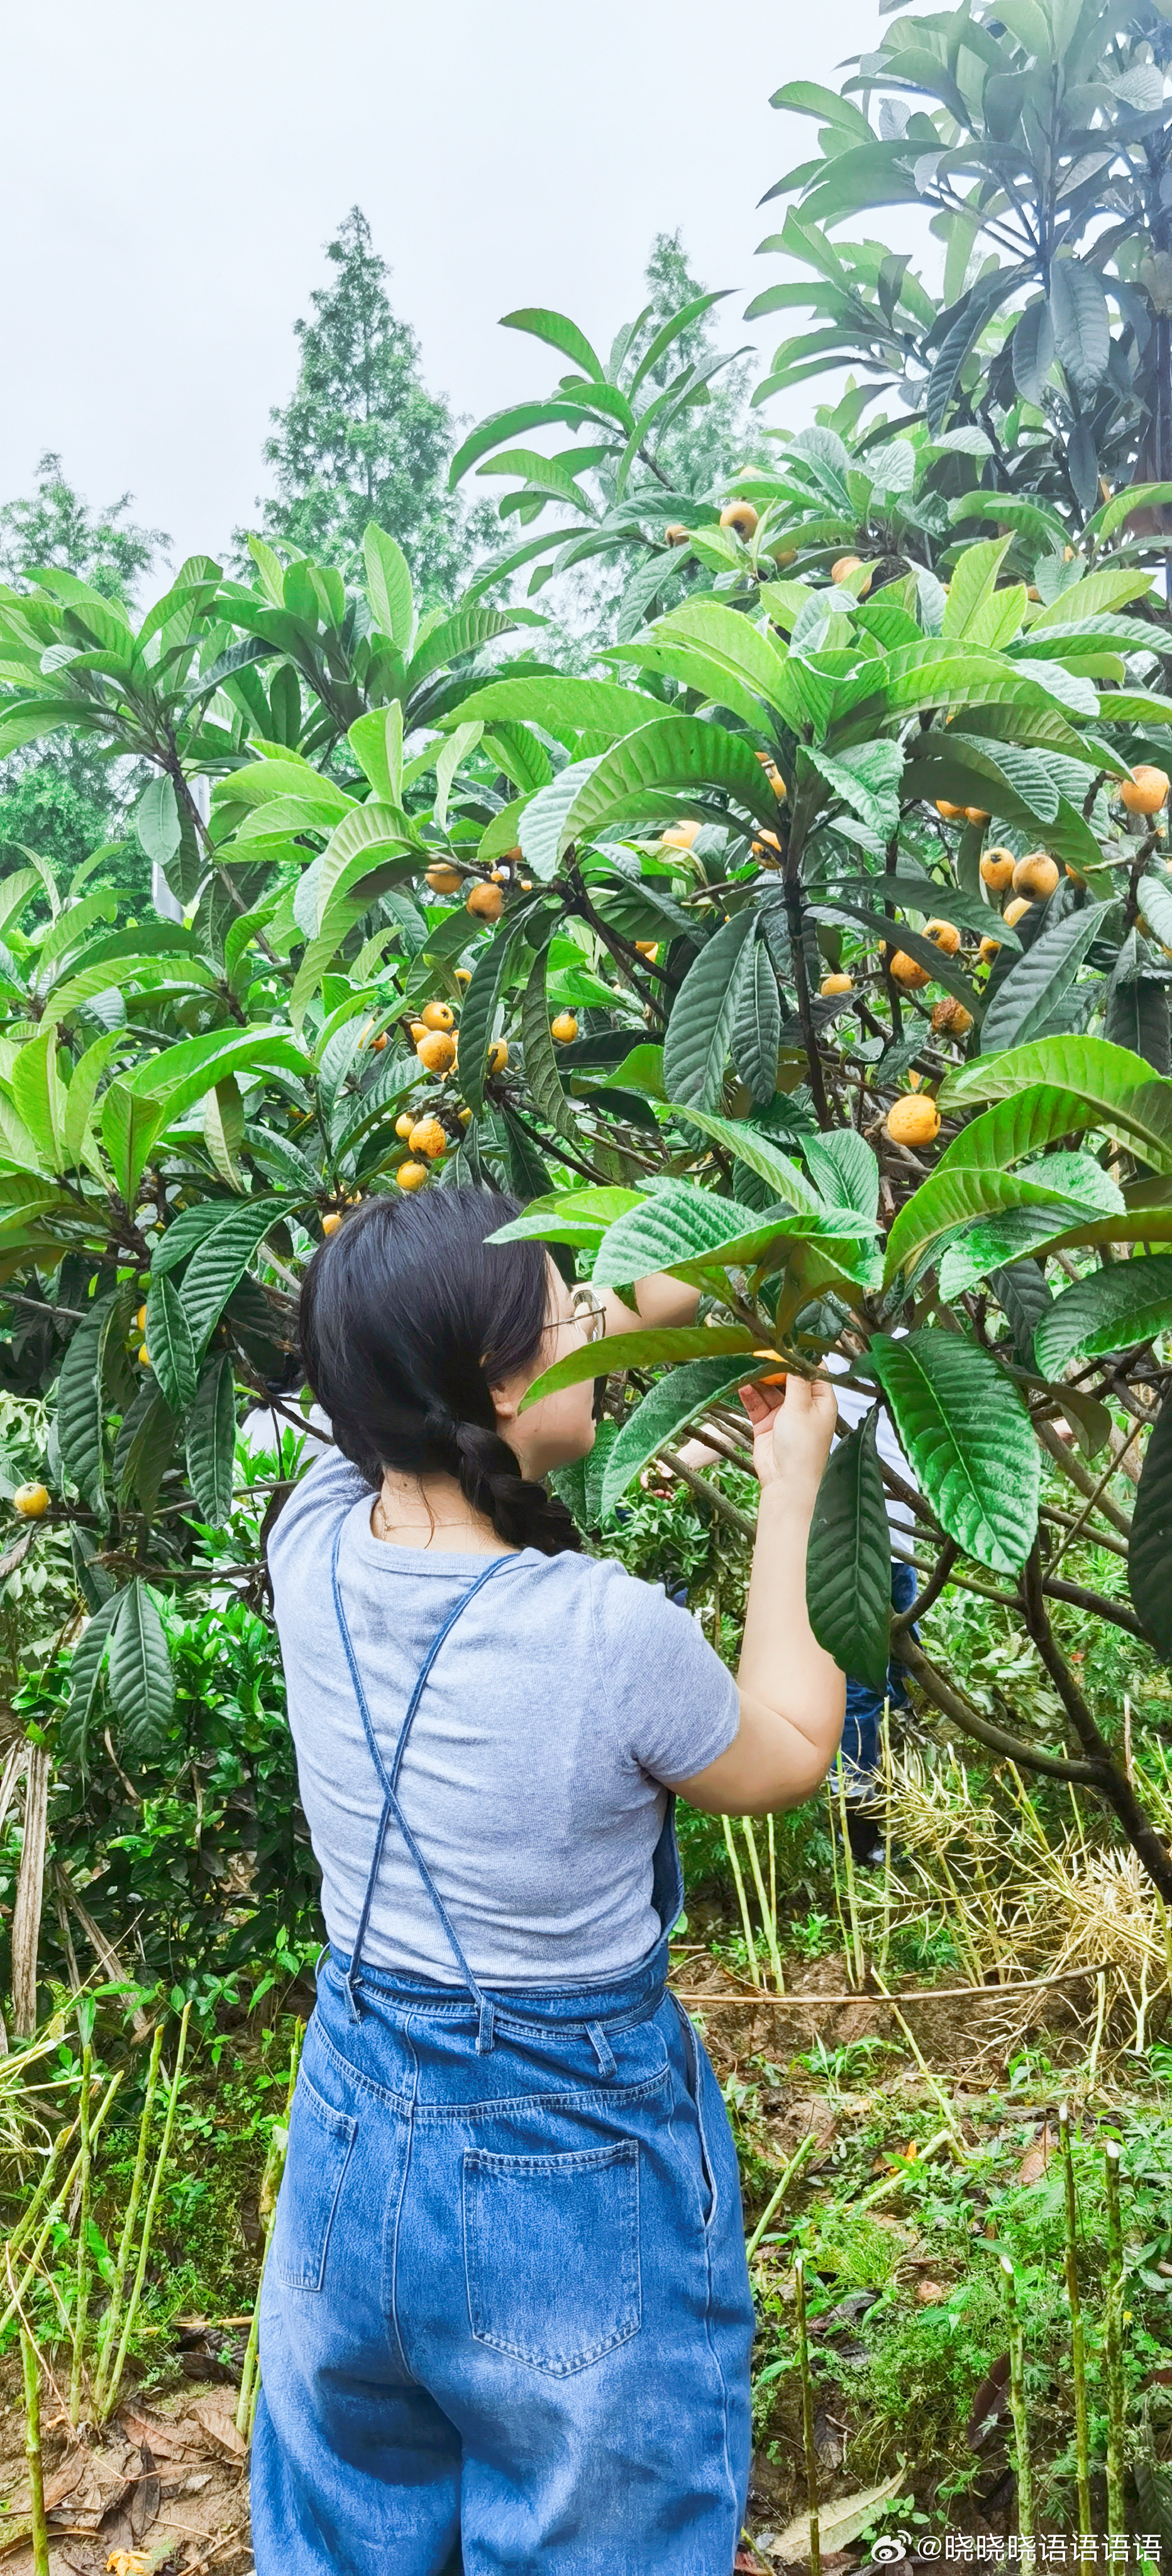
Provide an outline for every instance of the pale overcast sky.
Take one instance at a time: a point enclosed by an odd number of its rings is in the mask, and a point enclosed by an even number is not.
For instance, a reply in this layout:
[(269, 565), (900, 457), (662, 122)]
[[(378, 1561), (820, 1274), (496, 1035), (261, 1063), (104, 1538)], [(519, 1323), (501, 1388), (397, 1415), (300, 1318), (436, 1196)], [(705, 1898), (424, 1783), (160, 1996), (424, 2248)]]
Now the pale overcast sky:
[[(785, 321), (741, 328), (743, 305), (781, 270), (752, 254), (784, 212), (756, 202), (781, 171), (814, 150), (815, 127), (770, 110), (770, 91), (796, 77), (837, 85), (837, 64), (877, 40), (879, 0), (739, 0), (596, 0), (580, 11), (559, 0), (309, 0), (106, 0), (59, 0), (34, 9), (9, 0), (3, 12), (6, 109), (0, 161), (6, 360), (0, 410), (0, 500), (29, 490), (40, 451), (59, 449), (68, 474), (94, 503), (131, 490), (135, 517), (170, 531), (175, 563), (195, 548), (217, 550), (255, 508), (270, 404), (287, 399), (297, 363), (292, 324), (327, 273), (322, 247), (351, 203), (360, 202), (391, 270), (391, 302), (419, 333), (426, 381), (468, 417), (551, 388), (556, 355), (497, 324), (515, 306), (549, 304), (570, 312), (602, 344), (640, 304), (641, 273), (653, 233), (681, 226), (692, 266), (709, 285), (732, 287), (723, 328), (769, 355)], [(899, 214), (879, 219), (904, 248)]]

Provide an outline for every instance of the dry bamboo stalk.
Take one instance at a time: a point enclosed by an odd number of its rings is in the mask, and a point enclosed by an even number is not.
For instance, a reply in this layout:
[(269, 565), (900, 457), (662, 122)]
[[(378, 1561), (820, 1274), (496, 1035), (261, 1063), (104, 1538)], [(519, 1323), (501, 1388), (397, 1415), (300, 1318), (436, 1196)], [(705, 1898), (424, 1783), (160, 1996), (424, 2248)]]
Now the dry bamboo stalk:
[(677, 1992), (677, 2001), (687, 2006), (706, 2009), (720, 2006), (754, 2010), (765, 2003), (784, 2009), (818, 2009), (857, 2003), (862, 2000), (893, 2007), (913, 2003), (979, 1997), (998, 2002), (1011, 1999), (1018, 1994), (1039, 1992), (1061, 1984), (1092, 1977), (1105, 1979), (1113, 1963), (1106, 1962), (1069, 1969), (1043, 1978), (1017, 1981), (1006, 1985), (961, 1986), (901, 1991), (892, 1996), (885, 1989), (877, 1996), (862, 1998), (857, 1990), (803, 1995), (792, 1991), (783, 1996), (710, 1994), (702, 1992)]
[(749, 1855), (750, 1864), (761, 1910), (767, 1947), (778, 1993), (785, 1993), (785, 1983), (778, 1942), (775, 1910), (771, 1911), (766, 1891), (751, 1817), (745, 1815), (741, 1820)]
[[(1028, 2411), (1024, 2375), (1024, 2335), (1016, 2297), (1014, 2269), (1010, 2258), (1003, 2254), (1000, 2258), (1006, 2311), (1010, 2369), (1010, 2403), (1014, 2429), (1014, 2441), (1018, 2531), (1022, 2538), (1032, 2540), (1035, 2535), (1032, 2478), (1029, 2445)], [(1121, 2523), (1111, 2527), (1122, 2529)]]
[(1062, 2104), (1059, 2115), (1061, 2152), (1063, 2160), (1065, 2220), (1065, 2276), (1071, 2323), (1079, 2534), (1088, 2535), (1094, 2530), (1091, 2517), (1089, 2431), (1085, 2361), (1085, 2337), (1077, 2275), (1077, 2240), (1078, 2220), (1069, 2105)]
[(304, 2031), (299, 2023), (292, 2042), (288, 2090), (282, 2127), (271, 2139), (259, 2195), (259, 2212), (265, 2231), (264, 2249), (243, 2367), (235, 2421), (237, 2431), (247, 2443), (251, 2439), (259, 2386), (258, 2361), (261, 2300), (276, 2211), (276, 2204), (286, 2160), (288, 2135)]
[(23, 1840), (12, 1926), (12, 1987), (14, 2032), (27, 2039), (35, 2034), (37, 1975), (46, 1843), (49, 1757), (44, 1747), (28, 1745)]
[(738, 1899), (748, 1958), (750, 1975), (755, 1988), (760, 1988), (760, 1974), (744, 1882), (735, 1846), (731, 1820), (727, 1815), (722, 1815), (721, 1821)]
[(96, 2424), (103, 2422), (104, 2382), (109, 2358), (121, 2321), (127, 2273), (142, 2194), (163, 2035), (162, 2023), (155, 2030), (139, 2132), (135, 2167), (116, 2264), (112, 2291), (102, 2330), (93, 2398), (93, 2418)]
[(1120, 2148), (1115, 2140), (1107, 2140), (1104, 2150), (1108, 2259), (1105, 2328), (1105, 2353), (1107, 2388), (1107, 2428), (1106, 2451), (1107, 2525), (1109, 2534), (1127, 2531), (1124, 2489), (1125, 2393), (1123, 2369), (1123, 2334), (1124, 2262), (1119, 2171)]
[[(54, 1862), (55, 1880), (109, 1982), (132, 1987), (136, 1981), (129, 1973), (116, 1948), (87, 1911), (64, 1863)], [(131, 2017), (131, 2033), (137, 2041), (150, 2037), (151, 2024), (141, 2006), (136, 2006)]]
[(25, 2448), (31, 2499), (31, 2534), (34, 2563), (34, 2576), (49, 2576), (48, 2537), (45, 2510), (42, 2455), (41, 2451), (39, 2373), (36, 2350), (22, 2320), (20, 2332), (26, 2429)]
[(796, 2322), (808, 2504), (810, 2576), (821, 2576), (821, 2566), (817, 2466), (814, 2433), (813, 2391), (810, 2371), (806, 2313), (804, 2260), (800, 2254), (794, 2268)]
[(751, 2262), (767, 2228), (780, 2206), (789, 2188), (814, 2145), (816, 2133), (809, 2130), (786, 2165), (772, 2194), (746, 2245), (746, 2259)]
[(71, 2428), (76, 2429), (79, 2422), (86, 2332), (90, 2297), (90, 2262), (89, 2231), (92, 2185), (92, 2144), (90, 2118), (90, 2089), (92, 2066), (91, 2042), (87, 2040), (83, 2047), (81, 2090), (79, 2101), (81, 2170), (81, 2193), (78, 2223), (75, 2306), (72, 2343), (69, 2414)]

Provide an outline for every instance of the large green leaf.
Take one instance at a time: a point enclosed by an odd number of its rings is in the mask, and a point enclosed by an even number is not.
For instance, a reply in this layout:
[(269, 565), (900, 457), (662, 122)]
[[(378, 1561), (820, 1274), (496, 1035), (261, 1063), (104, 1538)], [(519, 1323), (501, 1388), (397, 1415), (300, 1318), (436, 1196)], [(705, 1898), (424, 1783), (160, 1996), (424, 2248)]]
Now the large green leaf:
[(1100, 902), (1043, 928), (1023, 957), (1016, 962), (988, 1005), (981, 1027), (981, 1053), (991, 1053), (1017, 1047), (1043, 1032), (1046, 1022), (1073, 982), (1110, 904)]
[(580, 790), (598, 765), (599, 755), (592, 756), (568, 764), (544, 787), (528, 800), (521, 814), (519, 824), (519, 843), (524, 859), (535, 877), (547, 882), (555, 875), (562, 847), (562, 825)]
[(393, 538), (372, 520), (364, 532), (363, 550), (368, 598), (378, 627), (388, 636), (404, 656), (409, 653), (414, 629), (414, 604), (410, 572), (401, 550)]
[(1059, 257), (1050, 264), (1049, 299), (1056, 354), (1078, 396), (1091, 396), (1106, 374), (1111, 350), (1110, 324), (1103, 280), (1095, 269), (1072, 257)]
[(501, 317), (501, 325), (536, 337), (553, 346), (570, 360), (589, 379), (605, 383), (606, 371), (585, 335), (571, 319), (555, 310), (544, 308), (519, 308)]
[(627, 736), (596, 763), (564, 816), (558, 842), (559, 857), (572, 845), (596, 837), (601, 829), (623, 814), (637, 815), (649, 799), (666, 792), (705, 788), (723, 792), (760, 823), (773, 830), (777, 821), (776, 801), (762, 767), (745, 737), (697, 717), (666, 715)]
[[(1004, 1216), (1020, 1210), (1037, 1216), (1040, 1225), (1016, 1247), (1023, 1253), (1040, 1241), (1053, 1239), (1083, 1205), (1056, 1181), (1054, 1188), (1012, 1169), (1003, 1169), (984, 1158), (938, 1167), (903, 1206), (890, 1230), (884, 1278), (888, 1285), (901, 1270), (910, 1276), (931, 1245), (972, 1225), (977, 1218)], [(1010, 1257), (1003, 1241), (986, 1256), (997, 1267)]]
[[(1002, 563), (1014, 541), (1011, 533), (998, 539), (981, 541), (966, 548), (956, 561), (950, 576), (943, 620), (943, 635), (948, 638), (962, 637), (972, 629), (979, 612), (992, 595)], [(974, 640), (985, 641), (982, 635)]]
[(1172, 1660), (1172, 1583), (1168, 1579), (1172, 1560), (1172, 1400), (1166, 1395), (1149, 1436), (1136, 1497), (1129, 1544), (1128, 1583), (1135, 1609), (1163, 1659)]
[(493, 724), (503, 721), (535, 725), (569, 747), (581, 733), (619, 738), (663, 712), (661, 704), (644, 692), (607, 680), (584, 679), (552, 673), (533, 673), (491, 681), (462, 700), (457, 714), (446, 720), (450, 723), (481, 720)]
[(563, 1089), (557, 1059), (557, 1048), (551, 1035), (546, 985), (547, 951), (543, 949), (535, 958), (522, 1001), (521, 1026), (526, 1078), (532, 1099), (542, 1118), (554, 1133), (568, 1139), (576, 1139), (581, 1130)]
[(232, 1361), (227, 1354), (208, 1360), (201, 1373), (187, 1429), (186, 1460), (194, 1498), (203, 1520), (215, 1527), (226, 1526), (232, 1507), (236, 1428)]
[(755, 926), (751, 912), (735, 913), (710, 940), (689, 969), (673, 1005), (664, 1047), (664, 1083), (670, 1099), (681, 1105), (710, 1109), (719, 1098), (750, 951), (747, 946)]
[(1015, 1047), (996, 1058), (984, 1055), (947, 1076), (938, 1095), (940, 1107), (947, 1113), (1007, 1098), (1038, 1085), (1050, 1086), (1072, 1097), (1078, 1126), (1097, 1125), (1126, 1139), (1135, 1151), (1157, 1171), (1172, 1172), (1172, 1081), (1154, 1076), (1144, 1058), (1098, 1037), (1058, 1034)]
[(900, 1440), (945, 1531), (968, 1553), (994, 1571), (1016, 1574), (1024, 1564), (1036, 1535), (1040, 1489), (1039, 1449), (1026, 1409), (1012, 1381), (994, 1359), (963, 1335), (931, 1326), (903, 1337), (877, 1336), (868, 1353), (893, 1414)]
[(165, 1472), (173, 1452), (178, 1426), (159, 1385), (151, 1380), (142, 1386), (122, 1420), (115, 1446), (112, 1470), (114, 1485), (122, 1501), (135, 1496), (148, 1520), (153, 1516)]
[(791, 722), (795, 713), (785, 651), (746, 618), (709, 594), (696, 593), (658, 620), (648, 636), (639, 636), (615, 650), (615, 657), (672, 673), (756, 726), (763, 722), (765, 707), (783, 712)]
[(174, 1710), (174, 1681), (163, 1625), (153, 1599), (140, 1578), (135, 1578), (117, 1597), (117, 1613), (110, 1631), (108, 1676), (111, 1702), (120, 1725), (122, 1747), (126, 1760), (140, 1768), (158, 1760)]
[(87, 1768), (89, 1727), (101, 1673), (108, 1649), (111, 1629), (120, 1613), (124, 1594), (115, 1593), (93, 1613), (73, 1650), (70, 1668), (70, 1699), (61, 1725), (60, 1750), (65, 1760), (84, 1774)]
[(602, 1486), (602, 1512), (609, 1515), (635, 1477), (655, 1454), (713, 1402), (732, 1391), (744, 1376), (742, 1360), (702, 1359), (685, 1364), (654, 1384), (638, 1405), (626, 1415), (607, 1458)]
[(772, 1357), (773, 1353), (762, 1353), (753, 1333), (740, 1325), (710, 1327), (650, 1328), (627, 1332), (581, 1347), (550, 1367), (527, 1391), (520, 1406), (523, 1411), (546, 1395), (619, 1369), (664, 1367), (698, 1359), (730, 1356), (735, 1353)]
[(785, 1201), (800, 1213), (819, 1214), (823, 1206), (816, 1189), (812, 1188), (798, 1166), (788, 1158), (772, 1140), (748, 1123), (727, 1119), (688, 1104), (687, 1121), (769, 1185), (777, 1199)]
[(145, 1338), (153, 1370), (172, 1413), (182, 1417), (195, 1398), (197, 1373), (196, 1355), (186, 1311), (179, 1295), (165, 1274), (152, 1278), (147, 1298)]
[(106, 1344), (115, 1317), (125, 1311), (114, 1294), (101, 1299), (73, 1334), (62, 1361), (57, 1390), (57, 1431), (63, 1464), (85, 1502), (102, 1517), (105, 1510), (103, 1450), (104, 1395), (103, 1380)]
[(864, 1681), (880, 1693), (886, 1688), (891, 1619), (891, 1550), (883, 1481), (876, 1448), (879, 1407), (875, 1405), (856, 1428), (837, 1442), (820, 1483), (806, 1546), (806, 1606), (815, 1637), (844, 1673)]
[(1159, 1255), (1114, 1263), (1071, 1285), (1047, 1307), (1034, 1336), (1034, 1355), (1041, 1375), (1056, 1380), (1068, 1362), (1076, 1358), (1117, 1352), (1172, 1328), (1172, 1255)]
[(827, 1206), (848, 1211), (873, 1222), (878, 1214), (880, 1172), (874, 1148), (853, 1128), (847, 1127), (804, 1139), (802, 1149), (808, 1168)]
[(243, 1276), (254, 1253), (273, 1225), (288, 1212), (288, 1200), (269, 1197), (225, 1208), (221, 1221), (205, 1234), (194, 1251), (182, 1283), (181, 1300), (195, 1355), (201, 1355), (229, 1297)]
[(572, 1246), (597, 1247), (609, 1225), (641, 1202), (645, 1194), (613, 1185), (572, 1191), (555, 1191), (544, 1199), (534, 1199), (522, 1214), (485, 1239), (493, 1243), (530, 1240), (563, 1242)]
[(489, 1051), (498, 1004), (524, 925), (517, 917), (502, 922), (478, 958), (464, 996), (459, 1028), (459, 1082), (464, 1101), (476, 1114), (482, 1109)]
[(1033, 1367), (1034, 1335), (1052, 1301), (1042, 1265), (1033, 1259), (1024, 1258), (997, 1269), (990, 1274), (990, 1286), (1010, 1325), (1015, 1355), (1022, 1367)]
[(785, 1211), (768, 1212), (750, 1225), (751, 1212), (734, 1202), (684, 1182), (667, 1182), (609, 1227), (593, 1266), (592, 1279), (599, 1287), (627, 1285), (655, 1272), (700, 1264), (719, 1267), (725, 1259), (740, 1261), (756, 1259), (757, 1251), (743, 1252), (744, 1241), (761, 1237), (763, 1248), (785, 1220)]
[(748, 953), (732, 1027), (731, 1048), (734, 1065), (756, 1103), (769, 1104), (775, 1095), (781, 1026), (781, 1007), (776, 975), (765, 940), (757, 940)]

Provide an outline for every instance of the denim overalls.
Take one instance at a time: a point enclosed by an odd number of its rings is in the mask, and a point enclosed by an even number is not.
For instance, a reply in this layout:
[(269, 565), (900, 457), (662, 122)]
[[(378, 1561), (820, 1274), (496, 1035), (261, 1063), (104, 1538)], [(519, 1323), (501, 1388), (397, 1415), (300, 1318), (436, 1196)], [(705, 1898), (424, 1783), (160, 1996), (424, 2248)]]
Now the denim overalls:
[[(512, 1557), (493, 1558), (457, 1604), (424, 1660), (388, 1770), (375, 1736), (337, 1579), (339, 1534), (332, 1565), (340, 1633), (384, 1803), (352, 1957), (326, 1954), (302, 2059), (261, 2304), (262, 2384), (252, 2451), (253, 2542), (259, 2576), (546, 2576), (731, 2576), (750, 2468), (749, 2363), (753, 2326), (735, 2153), (719, 2088), (690, 2023), (665, 1990), (668, 1938), (683, 1887), (670, 1810), (656, 1853), (653, 1893), (663, 1936), (638, 1966), (615, 1979), (485, 1992), (472, 1973), (397, 1798), (406, 1741), (434, 1660), (460, 1613), (489, 1580), (507, 1581)], [(392, 1818), (407, 1841), (460, 1969), (463, 1988), (362, 1968), (361, 1954), (385, 1836)]]

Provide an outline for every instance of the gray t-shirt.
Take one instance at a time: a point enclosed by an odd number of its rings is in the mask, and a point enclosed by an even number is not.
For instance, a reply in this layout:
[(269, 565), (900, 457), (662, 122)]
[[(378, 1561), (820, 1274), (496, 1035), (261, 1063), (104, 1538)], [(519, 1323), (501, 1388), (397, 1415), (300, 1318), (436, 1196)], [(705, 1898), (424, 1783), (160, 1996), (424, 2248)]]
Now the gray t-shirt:
[[(652, 1861), (670, 1785), (701, 1770), (731, 1745), (739, 1723), (737, 1686), (688, 1613), (613, 1562), (526, 1549), (508, 1558), (471, 1603), (440, 1650), (412, 1726), (397, 1786), (401, 1802), (474, 1973), (490, 1985), (525, 1985), (625, 1971), (649, 1951), (661, 1929), (651, 1903)], [(330, 1942), (351, 1953), (383, 1798), (366, 1740), (333, 1608), (330, 1571), (334, 1535), (342, 1522), (339, 1570), (344, 1606), (379, 1748), (388, 1769), (415, 1679), (435, 1634), (484, 1566), (481, 1557), (385, 1545), (370, 1530), (371, 1490), (337, 1452), (313, 1466), (283, 1509), (268, 1551), (303, 1806), (323, 1878), (322, 1903)], [(392, 1817), (362, 1955), (367, 1965), (458, 1983), (459, 1972), (415, 1864)]]

